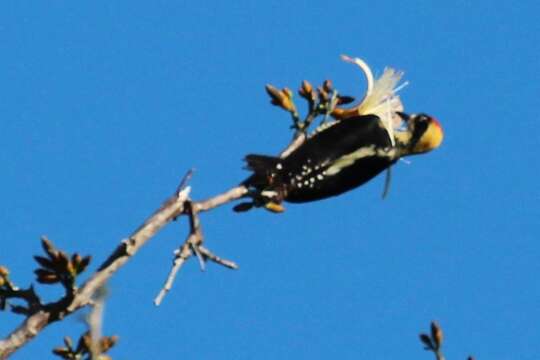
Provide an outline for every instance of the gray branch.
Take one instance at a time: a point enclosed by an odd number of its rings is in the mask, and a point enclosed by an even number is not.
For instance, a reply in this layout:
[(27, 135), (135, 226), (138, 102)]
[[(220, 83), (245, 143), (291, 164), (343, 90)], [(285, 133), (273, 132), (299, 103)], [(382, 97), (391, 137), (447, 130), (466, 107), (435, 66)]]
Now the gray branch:
[[(126, 239), (121, 242), (109, 257), (98, 269), (77, 291), (69, 303), (59, 303), (54, 306), (43, 308), (29, 316), (14, 330), (5, 338), (0, 341), (0, 359), (5, 359), (35, 337), (46, 327), (52, 323), (60, 320), (78, 310), (92, 303), (93, 296), (97, 290), (104, 286), (108, 279), (130, 259), (145, 244), (164, 227), (179, 216), (183, 215), (190, 191), (190, 187), (185, 187), (166, 200), (162, 206), (156, 211), (136, 230)], [(192, 207), (198, 212), (207, 211), (243, 197), (248, 192), (244, 186), (239, 186), (205, 200), (192, 203)], [(216, 262), (213, 258), (202, 251), (203, 255)]]

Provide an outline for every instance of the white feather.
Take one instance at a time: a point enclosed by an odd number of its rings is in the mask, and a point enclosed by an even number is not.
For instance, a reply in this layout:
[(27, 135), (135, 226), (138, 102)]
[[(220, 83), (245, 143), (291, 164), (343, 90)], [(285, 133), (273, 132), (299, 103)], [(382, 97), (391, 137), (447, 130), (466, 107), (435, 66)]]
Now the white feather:
[(395, 145), (394, 132), (400, 126), (402, 121), (400, 117), (395, 114), (396, 111), (403, 111), (403, 105), (400, 98), (396, 93), (408, 84), (406, 82), (398, 86), (398, 84), (404, 73), (388, 67), (384, 70), (382, 75), (375, 80), (369, 66), (361, 58), (352, 58), (345, 55), (341, 55), (343, 60), (354, 64), (360, 67), (366, 78), (368, 84), (366, 94), (361, 102), (356, 108), (359, 115), (364, 115), (373, 114), (378, 116), (383, 123), (387, 131), (392, 144)]

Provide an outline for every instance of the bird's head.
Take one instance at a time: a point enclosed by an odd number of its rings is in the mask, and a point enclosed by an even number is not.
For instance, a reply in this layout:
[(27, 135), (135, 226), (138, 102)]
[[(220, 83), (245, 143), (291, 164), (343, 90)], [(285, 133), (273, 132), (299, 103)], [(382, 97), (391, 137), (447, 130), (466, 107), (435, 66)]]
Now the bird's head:
[(442, 142), (444, 135), (441, 125), (435, 118), (422, 113), (418, 114), (410, 114), (410, 115), (400, 112), (396, 113), (404, 120), (407, 125), (407, 131), (410, 136), (408, 140), (405, 144), (407, 155), (422, 154), (430, 151), (439, 147)]

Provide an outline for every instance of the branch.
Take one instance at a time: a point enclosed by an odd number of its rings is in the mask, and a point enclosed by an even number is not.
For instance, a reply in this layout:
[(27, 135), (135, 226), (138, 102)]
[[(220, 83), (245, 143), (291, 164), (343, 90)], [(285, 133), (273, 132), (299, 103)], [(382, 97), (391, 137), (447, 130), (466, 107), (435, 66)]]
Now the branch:
[[(78, 289), (68, 303), (58, 303), (53, 306), (45, 307), (29, 316), (13, 331), (4, 339), (0, 341), (0, 359), (4, 359), (34, 338), (47, 326), (92, 303), (93, 294), (103, 286), (112, 275), (119, 269), (145, 244), (165, 226), (173, 220), (185, 213), (185, 208), (189, 195), (190, 187), (186, 187), (178, 191), (164, 202), (162, 206), (157, 210), (137, 229), (126, 239), (121, 242), (109, 257), (87, 281)], [(207, 211), (242, 197), (247, 193), (247, 189), (241, 185), (208, 199), (198, 202), (193, 202), (191, 205), (195, 212)], [(213, 254), (204, 252), (207, 249), (201, 248), (201, 253), (211, 259)]]
[(205, 264), (208, 259), (218, 264), (231, 269), (238, 269), (237, 264), (229, 260), (222, 259), (214, 254), (209, 250), (203, 247), (204, 238), (202, 232), (200, 221), (197, 210), (192, 202), (186, 201), (185, 212), (189, 215), (190, 231), (186, 240), (174, 253), (173, 266), (166, 280), (164, 285), (154, 300), (154, 305), (159, 306), (166, 295), (171, 289), (178, 272), (184, 263), (195, 254), (199, 259), (201, 270), (205, 271)]
[(202, 212), (207, 211), (220, 206), (241, 198), (245, 196), (248, 192), (248, 190), (245, 186), (241, 185), (233, 188), (223, 193), (202, 201), (194, 202), (192, 204), (194, 211), (198, 212)]
[[(193, 255), (197, 256), (203, 269), (205, 262), (209, 260), (229, 268), (238, 267), (234, 262), (222, 259), (203, 246), (203, 237), (198, 214), (212, 209), (244, 197), (252, 197), (254, 202), (241, 204), (234, 210), (243, 211), (254, 206), (262, 206), (271, 211), (278, 212), (283, 211), (279, 204), (266, 201), (261, 202), (257, 194), (253, 194), (242, 184), (216, 196), (200, 201), (192, 201), (189, 197), (190, 187), (186, 185), (191, 175), (191, 170), (184, 178), (175, 194), (166, 200), (162, 206), (156, 211), (137, 229), (128, 238), (123, 240), (91, 277), (78, 289), (70, 279), (61, 279), (67, 293), (61, 300), (54, 303), (42, 305), (35, 299), (31, 289), (21, 297), (27, 301), (32, 309), (26, 315), (28, 316), (23, 323), (3, 340), (0, 340), (0, 359), (4, 359), (35, 337), (47, 326), (92, 303), (94, 295), (98, 289), (102, 288), (111, 276), (119, 269), (145, 244), (165, 226), (183, 214), (190, 217), (190, 233), (183, 245), (176, 251), (172, 269), (161, 292), (156, 299), (156, 303), (161, 302), (166, 293), (171, 287), (175, 277), (182, 264)], [(361, 114), (363, 107), (374, 106), (378, 108), (380, 104), (392, 100), (400, 106), (399, 99), (394, 96), (394, 82), (386, 81), (388, 91), (372, 91), (380, 94), (376, 97), (370, 95), (372, 79), (368, 76), (368, 93), (363, 101), (357, 106), (351, 109), (344, 109), (337, 107), (354, 100), (349, 97), (341, 97), (332, 87), (331, 82), (327, 81), (315, 91), (308, 82), (303, 82), (299, 94), (308, 101), (308, 115), (301, 121), (292, 98), (292, 91), (286, 88), (279, 90), (270, 86), (266, 86), (274, 104), (281, 107), (291, 114), (295, 131), (292, 141), (280, 155), (283, 159), (304, 143), (308, 137), (307, 132), (308, 128), (319, 115), (324, 115), (323, 122), (330, 116), (340, 121), (353, 114)], [(37, 275), (45, 281), (58, 280), (48, 271), (40, 271)], [(74, 258), (75, 263), (87, 261), (82, 258)], [(367, 75), (369, 67), (359, 65)], [(6, 294), (0, 294), (0, 300), (6, 298)], [(357, 58), (352, 60), (358, 64)]]
[[(287, 88), (280, 90), (269, 84), (265, 87), (271, 99), (271, 103), (290, 113), (293, 121), (292, 127), (295, 131), (292, 140), (278, 157), (285, 158), (304, 143), (308, 137), (307, 132), (313, 121), (320, 115), (325, 115), (324, 122), (337, 106), (355, 100), (350, 97), (340, 97), (337, 91), (332, 88), (332, 82), (328, 79), (315, 91), (310, 83), (304, 80), (298, 92), (300, 96), (308, 102), (308, 111), (303, 121), (301, 120), (293, 99), (293, 92)], [(171, 289), (178, 272), (187, 260), (195, 254), (199, 260), (201, 270), (205, 270), (205, 262), (209, 260), (231, 269), (238, 269), (237, 263), (219, 257), (203, 246), (203, 238), (198, 213), (242, 197), (249, 195), (249, 191), (243, 184), (223, 194), (201, 202), (195, 202), (187, 201), (184, 211), (190, 218), (190, 234), (182, 245), (174, 251), (173, 265), (163, 286), (154, 300), (154, 305), (159, 306), (166, 295)], [(246, 211), (256, 206), (264, 206), (267, 210), (275, 212), (283, 212), (283, 207), (279, 204), (259, 198), (256, 193), (252, 202), (242, 203), (235, 207), (234, 211)]]

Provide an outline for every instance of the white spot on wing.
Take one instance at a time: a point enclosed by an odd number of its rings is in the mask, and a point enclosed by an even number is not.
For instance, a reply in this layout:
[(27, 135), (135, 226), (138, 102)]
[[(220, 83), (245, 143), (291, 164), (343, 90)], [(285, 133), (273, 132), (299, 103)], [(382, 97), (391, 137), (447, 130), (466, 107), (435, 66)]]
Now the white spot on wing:
[(277, 192), (275, 191), (271, 191), (265, 190), (267, 191), (262, 191), (261, 194), (262, 195), (266, 197), (267, 197), (271, 198), (276, 196), (277, 194)]

